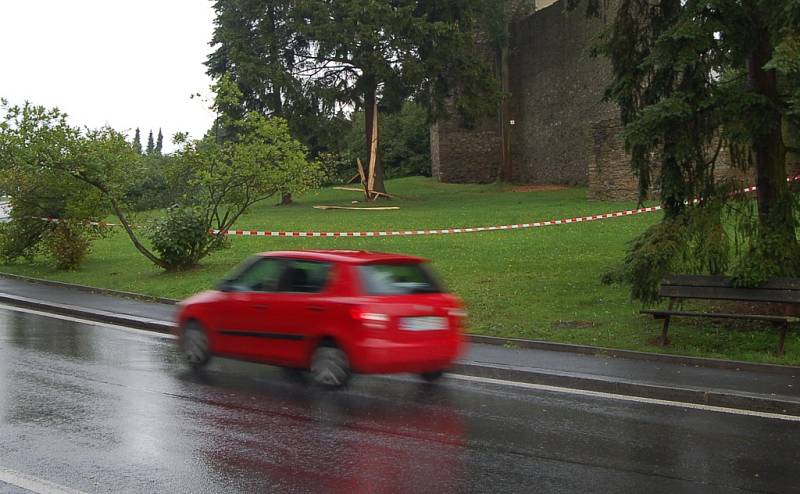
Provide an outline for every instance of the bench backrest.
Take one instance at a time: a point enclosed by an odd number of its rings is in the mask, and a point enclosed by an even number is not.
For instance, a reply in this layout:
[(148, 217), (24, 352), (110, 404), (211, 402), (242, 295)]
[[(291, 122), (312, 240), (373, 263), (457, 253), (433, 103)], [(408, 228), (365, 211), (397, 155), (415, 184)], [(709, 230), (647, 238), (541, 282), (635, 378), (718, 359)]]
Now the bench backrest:
[(661, 297), (687, 299), (726, 300), (748, 302), (764, 302), (800, 304), (800, 279), (792, 278), (776, 278), (757, 288), (743, 288), (735, 287), (730, 278), (719, 276), (696, 276), (681, 275), (668, 277), (661, 284), (659, 293)]

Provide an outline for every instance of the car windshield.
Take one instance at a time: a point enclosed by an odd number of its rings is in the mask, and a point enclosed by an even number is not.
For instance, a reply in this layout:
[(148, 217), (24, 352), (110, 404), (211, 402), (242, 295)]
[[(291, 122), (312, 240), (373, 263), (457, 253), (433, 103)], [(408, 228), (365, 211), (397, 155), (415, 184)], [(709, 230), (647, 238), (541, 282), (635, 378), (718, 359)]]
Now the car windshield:
[(432, 293), (441, 293), (443, 290), (441, 285), (423, 264), (373, 264), (358, 267), (358, 269), (363, 289), (369, 295), (398, 295)]

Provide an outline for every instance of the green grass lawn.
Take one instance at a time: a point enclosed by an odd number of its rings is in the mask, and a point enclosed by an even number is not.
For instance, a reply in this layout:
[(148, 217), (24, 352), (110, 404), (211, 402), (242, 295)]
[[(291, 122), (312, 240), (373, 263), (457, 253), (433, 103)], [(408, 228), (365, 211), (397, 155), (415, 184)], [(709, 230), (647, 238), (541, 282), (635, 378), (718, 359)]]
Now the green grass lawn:
[[(800, 365), (800, 338), (795, 331), (788, 339), (785, 358), (773, 357), (778, 335), (775, 330), (731, 329), (704, 320), (678, 321), (671, 326), (672, 347), (653, 346), (652, 341), (660, 332), (660, 324), (637, 313), (642, 306), (630, 301), (627, 288), (600, 285), (600, 274), (623, 258), (626, 244), (648, 226), (660, 220), (660, 213), (586, 223), (516, 231), (425, 237), (379, 238), (232, 238), (231, 248), (214, 254), (192, 273), (164, 274), (138, 254), (122, 231), (95, 243), (90, 257), (79, 272), (57, 272), (42, 260), (2, 266), (4, 272), (179, 299), (210, 286), (243, 259), (255, 252), (290, 249), (358, 249), (407, 253), (430, 258), (450, 289), (462, 297), (470, 310), (471, 331), (476, 334), (544, 340), (638, 350)], [(284, 208), (262, 203), (241, 218), (236, 228), (250, 230), (359, 231), (483, 226), (530, 222), (634, 208), (635, 203), (588, 202), (584, 187), (544, 192), (512, 192), (510, 187), (495, 185), (445, 185), (426, 178), (407, 178), (388, 182), (389, 191), (401, 197), (389, 205), (402, 207), (398, 212), (316, 211), (312, 205), (347, 205), (360, 198), (358, 193), (328, 189), (297, 198), (296, 205)]]

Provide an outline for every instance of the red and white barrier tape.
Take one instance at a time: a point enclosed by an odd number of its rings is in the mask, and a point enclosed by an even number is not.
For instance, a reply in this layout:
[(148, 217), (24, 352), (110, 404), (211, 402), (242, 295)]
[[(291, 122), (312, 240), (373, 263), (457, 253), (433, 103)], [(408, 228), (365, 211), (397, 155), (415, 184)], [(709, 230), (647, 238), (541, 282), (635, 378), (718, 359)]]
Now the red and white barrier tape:
[[(644, 208), (594, 215), (531, 223), (497, 226), (420, 230), (369, 231), (361, 232), (302, 232), (280, 231), (234, 230), (214, 230), (208, 231), (212, 235), (251, 237), (304, 238), (363, 238), (386, 237), (448, 235), (487, 232), (517, 230), (538, 228), (589, 222), (600, 220), (617, 218), (661, 211), (663, 206), (653, 206)], [(750, 193), (758, 189), (755, 185), (741, 190), (739, 193)], [(786, 182), (800, 181), (800, 176), (788, 177)], [(698, 199), (693, 203), (700, 203)]]
[(215, 230), (209, 232), (214, 235), (254, 237), (337, 238), (347, 238), (415, 236), (446, 235), (529, 229), (588, 222), (643, 214), (662, 210), (661, 205), (639, 209), (615, 212), (603, 214), (531, 223), (495, 226), (423, 230), (370, 231), (358, 232), (302, 232), (239, 230), (229, 230), (225, 231)]
[[(360, 238), (418, 236), (451, 235), (486, 232), (519, 230), (539, 228), (589, 222), (637, 215), (656, 212), (663, 210), (662, 205), (637, 209), (614, 212), (602, 214), (531, 223), (495, 226), (439, 229), (348, 232), (320, 232), (236, 230), (209, 230), (210, 235), (251, 237), (306, 238)], [(116, 227), (121, 225), (103, 222), (85, 221), (84, 224), (89, 226), (110, 227)], [(757, 186), (750, 186), (739, 191), (736, 193), (750, 193), (757, 190)], [(52, 218), (40, 218), (41, 220), (52, 223), (58, 223), (64, 220)], [(787, 178), (787, 182), (800, 182), (800, 175)], [(693, 203), (700, 203), (699, 199), (695, 199)]]
[[(114, 227), (123, 226), (117, 224), (104, 222), (102, 221), (98, 222), (94, 221), (86, 220), (81, 223), (86, 226), (109, 227)], [(55, 218), (32, 218), (34, 219), (38, 219), (45, 222), (57, 224), (66, 221), (71, 221), (67, 220)]]

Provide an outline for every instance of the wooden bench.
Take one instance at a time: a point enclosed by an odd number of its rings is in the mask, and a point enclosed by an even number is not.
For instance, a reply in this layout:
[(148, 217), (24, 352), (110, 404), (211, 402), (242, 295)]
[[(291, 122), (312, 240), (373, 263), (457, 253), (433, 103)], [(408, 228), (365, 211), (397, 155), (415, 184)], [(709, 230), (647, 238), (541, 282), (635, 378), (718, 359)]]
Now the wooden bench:
[[(669, 277), (661, 283), (659, 293), (660, 297), (669, 299), (668, 310), (644, 310), (640, 313), (653, 315), (655, 319), (663, 320), (662, 345), (669, 345), (668, 332), (671, 317), (699, 317), (758, 320), (772, 323), (781, 331), (778, 347), (778, 355), (783, 356), (786, 334), (791, 323), (800, 322), (800, 310), (800, 279), (774, 279), (757, 288), (736, 288), (728, 277), (716, 276), (688, 276), (682, 275)], [(777, 304), (782, 315), (769, 314), (697, 312), (674, 310), (675, 304), (688, 299)]]

